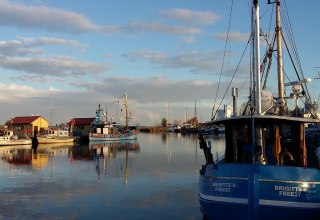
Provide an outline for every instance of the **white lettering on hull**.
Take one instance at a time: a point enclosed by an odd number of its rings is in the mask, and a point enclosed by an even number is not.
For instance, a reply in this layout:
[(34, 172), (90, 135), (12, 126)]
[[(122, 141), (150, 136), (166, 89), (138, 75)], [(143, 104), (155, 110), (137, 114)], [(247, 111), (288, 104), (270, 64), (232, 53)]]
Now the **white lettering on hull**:
[(227, 193), (231, 192), (232, 188), (236, 188), (237, 187), (236, 183), (224, 182), (213, 182), (212, 187), (213, 185), (214, 191), (219, 192), (229, 192)]
[(284, 197), (299, 197), (301, 196), (301, 192), (306, 192), (308, 188), (306, 187), (297, 187), (291, 186), (275, 185), (274, 188), (275, 191), (278, 191), (278, 195)]

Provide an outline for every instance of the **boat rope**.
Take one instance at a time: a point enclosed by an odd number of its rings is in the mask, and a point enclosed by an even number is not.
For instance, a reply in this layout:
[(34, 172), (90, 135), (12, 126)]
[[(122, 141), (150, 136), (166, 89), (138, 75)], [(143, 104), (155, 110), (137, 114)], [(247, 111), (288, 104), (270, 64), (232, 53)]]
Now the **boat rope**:
[[(248, 47), (249, 44), (250, 46), (251, 37), (251, 35), (246, 45), (245, 49), (242, 54), (240, 59), (234, 72), (231, 79), (223, 96), (220, 102), (216, 111), (215, 112), (215, 113), (211, 119), (212, 120), (214, 119), (217, 113), (217, 111), (220, 107), (230, 87), (235, 76), (235, 75), (237, 72), (240, 66), (240, 64), (243, 58)], [(245, 83), (247, 81), (246, 79)]]
[[(298, 80), (304, 79), (305, 78), (303, 72), (302, 67), (297, 50), (292, 29), (291, 24), (286, 5), (285, 6), (286, 11), (283, 13), (281, 13), (284, 28), (285, 28), (287, 36), (295, 58), (296, 62), (294, 60), (289, 48), (289, 46), (282, 32), (282, 38), (295, 72), (297, 76)], [(263, 87), (263, 89), (266, 89), (266, 83), (271, 63), (272, 59), (271, 52), (276, 59), (277, 61), (277, 57), (273, 50), (274, 46), (275, 38), (272, 40), (273, 44), (272, 46), (268, 42), (267, 38), (263, 35), (264, 36), (270, 51), (268, 55), (268, 51), (266, 52), (266, 56), (270, 55), (269, 56), (268, 59), (269, 57), (268, 69), (266, 70), (265, 77)], [(302, 88), (305, 93), (304, 95), (310, 100), (311, 100), (309, 92), (306, 83), (302, 83)], [(291, 81), (289, 77), (284, 68), (283, 66), (282, 68), (283, 72), (288, 82), (292, 82)], [(262, 68), (262, 72), (265, 71), (265, 68), (267, 60), (265, 56), (265, 58), (263, 61)], [(299, 98), (302, 102), (304, 105), (305, 103), (301, 96), (300, 95)], [(313, 116), (314, 116), (312, 112), (311, 113), (309, 109), (306, 110)], [(285, 5), (285, 0), (284, 3)]]
[[(302, 67), (298, 52), (294, 37), (293, 31), (290, 20), (289, 15), (286, 4), (285, 0), (283, 0), (284, 2), (285, 8), (285, 13), (282, 13), (283, 17), (284, 25), (286, 32), (287, 33), (289, 42), (294, 54), (295, 58), (299, 71), (297, 70), (295, 66), (294, 66), (298, 79), (305, 79), (304, 73)], [(302, 86), (303, 90), (306, 92), (306, 96), (309, 100), (310, 99), (310, 95), (306, 83), (302, 84)], [(289, 58), (292, 60), (293, 60), (291, 57)], [(287, 49), (288, 51), (290, 50), (288, 49)], [(303, 88), (306, 87), (305, 89)]]
[(233, 0), (231, 2), (231, 4), (229, 18), (228, 24), (228, 28), (227, 35), (225, 43), (224, 50), (223, 58), (221, 67), (220, 72), (218, 86), (217, 88), (215, 97), (214, 102), (212, 109), (211, 120), (213, 119), (215, 114), (214, 115), (214, 110), (217, 99), (218, 94), (220, 86), (221, 81), (222, 73), (224, 66), (224, 62), (226, 55), (227, 47), (229, 40), (229, 36), (230, 32), (231, 22), (233, 7)]
[[(274, 46), (276, 41), (275, 42), (276, 37), (276, 33), (272, 34), (271, 29), (273, 25), (272, 24), (273, 20), (274, 20), (273, 16), (274, 12), (274, 8), (275, 8), (274, 4), (269, 4), (272, 6), (268, 8), (270, 9), (271, 8), (269, 23), (269, 26), (268, 31), (265, 35), (261, 29), (260, 32), (264, 39), (267, 45), (263, 61), (261, 65), (261, 81), (262, 83), (263, 79), (264, 76), (264, 80), (262, 88), (264, 90), (266, 89), (266, 85), (268, 78), (272, 62), (272, 54)], [(266, 13), (267, 12), (263, 13), (266, 14)], [(271, 38), (272, 35), (272, 40)]]
[(267, 36), (263, 35), (265, 38), (265, 42), (266, 40), (267, 45), (269, 45), (266, 49), (266, 50), (263, 61), (261, 65), (261, 73), (262, 73), (261, 77), (261, 81), (263, 81), (263, 77), (264, 77), (264, 81), (262, 85), (262, 89), (266, 89), (266, 86), (270, 70), (272, 62), (272, 57), (273, 49), (275, 45), (276, 39), (276, 34), (274, 34), (271, 43), (269, 43), (269, 40), (265, 37)]

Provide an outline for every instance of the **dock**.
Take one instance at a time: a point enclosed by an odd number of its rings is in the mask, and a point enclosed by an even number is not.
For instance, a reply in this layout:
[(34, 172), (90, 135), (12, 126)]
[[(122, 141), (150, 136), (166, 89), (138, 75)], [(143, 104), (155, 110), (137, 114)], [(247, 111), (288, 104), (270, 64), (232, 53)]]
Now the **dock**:
[(140, 132), (147, 133), (156, 133), (165, 132), (166, 130), (166, 128), (161, 126), (141, 126), (140, 128)]

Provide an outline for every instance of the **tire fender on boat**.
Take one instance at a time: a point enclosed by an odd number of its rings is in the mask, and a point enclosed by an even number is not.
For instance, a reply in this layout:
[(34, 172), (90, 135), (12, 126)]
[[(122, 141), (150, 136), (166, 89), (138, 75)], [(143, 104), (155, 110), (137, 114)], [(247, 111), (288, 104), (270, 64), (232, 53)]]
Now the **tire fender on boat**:
[(80, 137), (75, 137), (74, 142), (75, 140), (75, 143), (79, 144), (80, 142)]

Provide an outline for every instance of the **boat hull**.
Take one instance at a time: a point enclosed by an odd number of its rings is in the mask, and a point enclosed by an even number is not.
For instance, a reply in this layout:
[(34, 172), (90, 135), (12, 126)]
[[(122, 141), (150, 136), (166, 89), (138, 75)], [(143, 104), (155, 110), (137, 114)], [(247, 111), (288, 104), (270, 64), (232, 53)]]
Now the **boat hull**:
[(89, 133), (89, 140), (92, 141), (113, 141), (130, 140), (136, 140), (138, 137), (138, 131), (131, 131), (133, 132), (118, 134), (103, 134)]
[(318, 169), (294, 167), (242, 164), (220, 164), (216, 166), (210, 164), (205, 166), (199, 180), (199, 199), (201, 208), (203, 215), (209, 219), (293, 219), (319, 219), (320, 213), (320, 173)]
[(32, 143), (31, 139), (28, 139), (24, 140), (0, 140), (0, 146), (8, 146), (23, 145), (31, 145)]
[(73, 143), (74, 141), (75, 140), (71, 137), (44, 137), (38, 136), (37, 139), (39, 144), (49, 144), (66, 143)]

